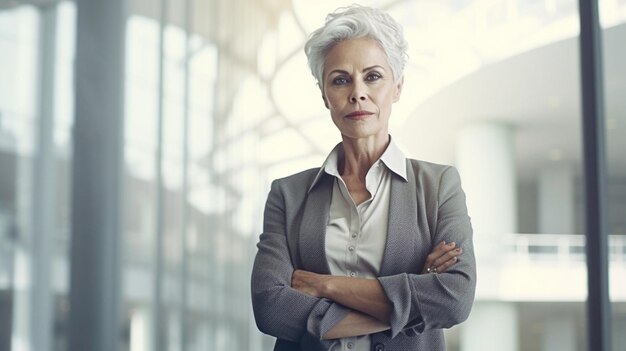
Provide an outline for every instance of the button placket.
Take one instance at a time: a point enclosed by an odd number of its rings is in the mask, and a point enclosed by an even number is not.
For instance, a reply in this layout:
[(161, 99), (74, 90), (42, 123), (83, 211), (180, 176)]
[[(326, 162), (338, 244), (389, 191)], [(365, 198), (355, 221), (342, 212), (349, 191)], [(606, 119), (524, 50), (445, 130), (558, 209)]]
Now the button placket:
[(349, 230), (353, 233), (348, 237), (347, 254), (347, 261), (349, 269), (347, 273), (351, 277), (355, 277), (358, 275), (355, 270), (357, 262), (357, 242), (356, 237), (358, 237), (357, 231), (360, 226), (360, 215), (356, 207), (354, 205), (352, 208), (351, 224)]

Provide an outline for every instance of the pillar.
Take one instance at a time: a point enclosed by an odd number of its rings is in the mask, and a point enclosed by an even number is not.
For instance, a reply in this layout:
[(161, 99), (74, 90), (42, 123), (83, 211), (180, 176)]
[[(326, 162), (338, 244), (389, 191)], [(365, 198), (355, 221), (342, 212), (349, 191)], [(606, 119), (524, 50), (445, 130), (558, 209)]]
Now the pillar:
[(151, 311), (149, 306), (140, 306), (142, 307), (137, 307), (132, 310), (130, 318), (130, 332), (129, 351), (138, 351), (151, 350), (153, 349), (151, 343), (152, 340), (151, 335)]
[(572, 318), (562, 317), (552, 317), (545, 320), (543, 328), (542, 347), (542, 351), (563, 350), (577, 350), (577, 339), (576, 337), (574, 320)]
[(503, 236), (517, 231), (517, 195), (514, 144), (514, 136), (512, 128), (504, 124), (485, 122), (464, 128), (458, 136), (456, 157), (463, 188), (466, 194), (468, 210), (474, 232), (474, 243), (477, 265), (478, 282), (475, 303), (468, 321), (461, 325), (461, 350), (466, 351), (518, 350), (518, 327), (516, 306), (513, 302), (498, 302), (500, 286), (500, 269), (502, 256)]
[(474, 241), (477, 251), (490, 256), (496, 255), (499, 250), (495, 250), (499, 244), (501, 235), (513, 233), (517, 231), (517, 199), (514, 146), (514, 141), (512, 128), (506, 125), (494, 123), (485, 123), (467, 127), (460, 132), (457, 142), (456, 159), (464, 190), (467, 196), (468, 211), (471, 218), (474, 231)]
[[(465, 324), (461, 325), (461, 351), (495, 351), (497, 350), (518, 351), (518, 323), (516, 305), (510, 302), (482, 301), (476, 301), (469, 320)], [(556, 348), (555, 350), (567, 350), (564, 348)]]
[(40, 29), (40, 59), (39, 116), (37, 146), (37, 153), (34, 158), (33, 191), (32, 209), (33, 213), (33, 220), (31, 248), (31, 258), (30, 325), (31, 350), (44, 351), (53, 350), (53, 311), (52, 268), (54, 241), (57, 237), (56, 204), (57, 196), (56, 157), (53, 137), (54, 121), (55, 80), (57, 20), (57, 3), (40, 7), (41, 20)]
[(564, 163), (558, 163), (543, 168), (540, 173), (538, 190), (539, 206), (538, 205), (539, 232), (543, 234), (574, 234), (574, 178), (573, 169)]
[(124, 56), (126, 17), (124, 0), (82, 0), (76, 2), (77, 16), (75, 74), (75, 120), (73, 132), (72, 216), (71, 237), (70, 274), (69, 351), (115, 351), (120, 349), (121, 324), (120, 233), (122, 226), (121, 215), (123, 211), (121, 192), (123, 173), (123, 136)]

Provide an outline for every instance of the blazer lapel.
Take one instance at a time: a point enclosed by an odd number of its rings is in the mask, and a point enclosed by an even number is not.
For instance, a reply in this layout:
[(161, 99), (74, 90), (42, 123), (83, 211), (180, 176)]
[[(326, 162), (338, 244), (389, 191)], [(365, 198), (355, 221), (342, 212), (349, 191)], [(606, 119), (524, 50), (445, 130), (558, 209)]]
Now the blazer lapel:
[(407, 250), (414, 250), (416, 241), (418, 236), (417, 221), (417, 205), (415, 175), (407, 159), (407, 181), (398, 176), (393, 175), (391, 181), (390, 201), (389, 208), (387, 238), (382, 262), (380, 272), (380, 276), (392, 275), (400, 271), (409, 271), (412, 260), (407, 260)]
[(325, 253), (325, 237), (331, 201), (334, 177), (324, 174), (318, 182), (308, 194), (304, 207), (300, 229), (299, 244), (299, 250), (304, 269), (321, 274), (330, 274), (330, 270)]

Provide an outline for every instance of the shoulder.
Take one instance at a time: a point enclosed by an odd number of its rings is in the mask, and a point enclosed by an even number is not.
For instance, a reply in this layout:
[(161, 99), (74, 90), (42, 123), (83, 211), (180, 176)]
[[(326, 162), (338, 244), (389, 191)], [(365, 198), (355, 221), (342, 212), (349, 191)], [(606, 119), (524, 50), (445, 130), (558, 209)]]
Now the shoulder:
[(274, 180), (274, 183), (281, 186), (288, 186), (286, 187), (295, 186), (303, 186), (305, 185), (310, 186), (313, 181), (321, 168), (317, 168), (313, 168), (302, 171), (285, 177), (279, 178)]
[(455, 167), (450, 165), (442, 164), (435, 163), (421, 160), (411, 159), (406, 159), (416, 177), (440, 178), (446, 173), (455, 173), (457, 172)]
[(412, 174), (418, 188), (427, 191), (433, 191), (438, 193), (442, 191), (446, 191), (451, 188), (460, 188), (461, 182), (459, 173), (455, 167), (451, 165), (441, 164), (412, 159), (407, 159), (409, 166), (409, 179), (412, 172)]
[(284, 195), (288, 196), (303, 197), (305, 196), (320, 170), (319, 167), (309, 169), (284, 177), (276, 179), (272, 182), (272, 191), (278, 191)]

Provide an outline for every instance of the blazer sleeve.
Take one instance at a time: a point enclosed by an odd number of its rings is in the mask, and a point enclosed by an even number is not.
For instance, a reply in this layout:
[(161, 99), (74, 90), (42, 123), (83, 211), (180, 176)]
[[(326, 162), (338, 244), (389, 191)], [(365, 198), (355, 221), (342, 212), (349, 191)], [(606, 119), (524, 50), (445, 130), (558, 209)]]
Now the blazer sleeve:
[(476, 280), (475, 260), (472, 239), (472, 230), (458, 171), (453, 167), (448, 167), (442, 172), (439, 184), (436, 227), (432, 242), (437, 243), (443, 241), (455, 243), (464, 250), (457, 263), (444, 273), (438, 274), (409, 274), (405, 273), (378, 278), (393, 307), (390, 320), (392, 337), (402, 333), (408, 336), (414, 336), (430, 329), (448, 328), (464, 321), (468, 318), (474, 299)]
[(350, 310), (330, 300), (323, 298), (317, 298), (303, 293), (291, 288), (291, 279), (294, 268), (289, 253), (286, 235), (286, 217), (284, 197), (278, 180), (274, 181), (267, 199), (264, 216), (264, 227), (257, 246), (258, 251), (254, 262), (251, 281), (252, 303), (256, 323), (260, 331), (281, 339), (297, 342), (307, 333), (318, 340), (344, 318)]

